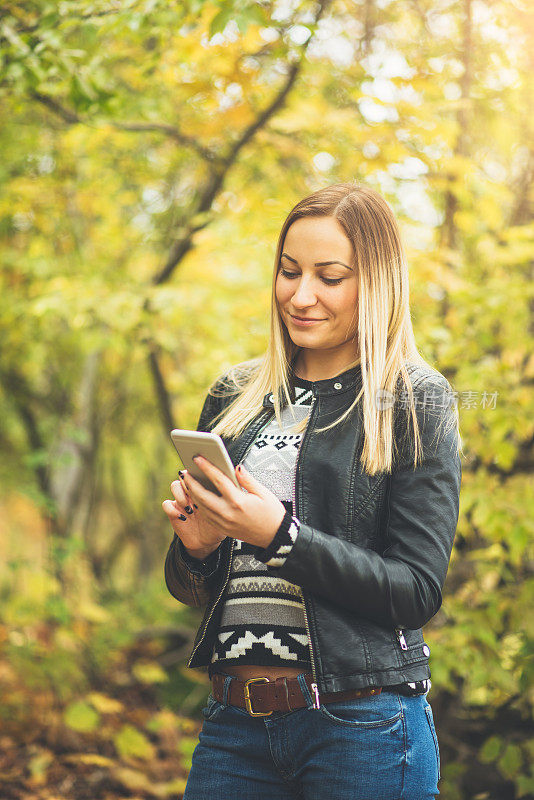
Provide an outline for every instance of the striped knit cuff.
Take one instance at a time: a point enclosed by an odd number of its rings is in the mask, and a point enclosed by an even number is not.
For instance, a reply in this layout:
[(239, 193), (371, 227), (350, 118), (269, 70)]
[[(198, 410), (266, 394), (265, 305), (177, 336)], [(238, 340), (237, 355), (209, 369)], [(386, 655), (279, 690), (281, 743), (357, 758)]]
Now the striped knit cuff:
[(293, 516), (287, 509), (279, 527), (271, 543), (265, 548), (256, 547), (255, 554), (256, 559), (271, 567), (281, 567), (285, 562), (299, 533), (300, 523), (297, 517)]

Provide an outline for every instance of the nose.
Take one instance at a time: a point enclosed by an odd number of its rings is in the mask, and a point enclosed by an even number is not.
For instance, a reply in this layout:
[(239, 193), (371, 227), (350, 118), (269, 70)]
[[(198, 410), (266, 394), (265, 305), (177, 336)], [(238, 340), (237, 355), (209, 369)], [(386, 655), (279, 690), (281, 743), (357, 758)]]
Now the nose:
[(293, 295), (292, 294), (291, 302), (295, 309), (300, 309), (313, 306), (316, 304), (317, 300), (314, 292), (310, 284), (310, 282), (305, 279), (297, 279), (297, 286)]

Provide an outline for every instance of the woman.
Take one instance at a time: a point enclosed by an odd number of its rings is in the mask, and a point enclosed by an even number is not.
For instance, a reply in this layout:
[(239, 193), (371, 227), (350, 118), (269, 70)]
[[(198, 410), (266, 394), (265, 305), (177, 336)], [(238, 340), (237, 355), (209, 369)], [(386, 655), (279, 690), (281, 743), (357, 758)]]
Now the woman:
[(428, 694), (430, 687), (429, 651), (421, 630), (440, 607), (458, 517), (461, 471), (457, 409), (447, 380), (418, 355), (410, 319), (407, 266), (394, 213), (378, 192), (355, 183), (332, 185), (299, 202), (286, 219), (279, 238), (273, 284), (270, 340), (265, 356), (239, 365), (216, 380), (205, 401), (197, 428), (221, 434), (234, 464), (241, 490), (206, 460), (197, 461), (221, 493), (211, 493), (185, 471), (170, 485), (174, 499), (162, 502), (175, 534), (165, 562), (165, 577), (169, 591), (180, 601), (194, 607), (207, 606), (187, 666), (208, 668), (212, 685), (184, 796), (185, 800), (232, 797), (237, 791), (245, 798), (334, 798), (338, 800), (423, 800), (439, 794), (439, 748)]

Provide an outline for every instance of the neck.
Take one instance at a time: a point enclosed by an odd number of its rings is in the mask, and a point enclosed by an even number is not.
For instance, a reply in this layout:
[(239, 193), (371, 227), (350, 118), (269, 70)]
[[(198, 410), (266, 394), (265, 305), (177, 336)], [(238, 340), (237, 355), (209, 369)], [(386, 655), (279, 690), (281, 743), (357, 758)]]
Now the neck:
[(330, 358), (325, 357), (325, 351), (307, 351), (300, 351), (295, 358), (293, 366), (293, 374), (297, 377), (310, 381), (316, 381), (328, 379), (335, 377), (348, 369), (352, 366), (356, 366), (360, 361), (360, 357), (351, 353), (340, 354)]

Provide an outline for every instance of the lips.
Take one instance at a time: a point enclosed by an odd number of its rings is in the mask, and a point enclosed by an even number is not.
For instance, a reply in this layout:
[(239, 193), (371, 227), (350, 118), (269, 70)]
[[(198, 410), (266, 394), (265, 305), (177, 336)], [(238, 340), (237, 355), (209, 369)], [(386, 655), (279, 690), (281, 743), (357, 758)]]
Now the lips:
[(322, 319), (318, 318), (305, 318), (299, 317), (295, 315), (289, 315), (293, 318), (302, 321), (322, 321)]

